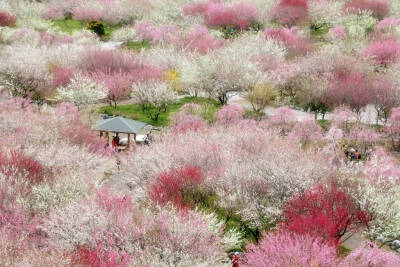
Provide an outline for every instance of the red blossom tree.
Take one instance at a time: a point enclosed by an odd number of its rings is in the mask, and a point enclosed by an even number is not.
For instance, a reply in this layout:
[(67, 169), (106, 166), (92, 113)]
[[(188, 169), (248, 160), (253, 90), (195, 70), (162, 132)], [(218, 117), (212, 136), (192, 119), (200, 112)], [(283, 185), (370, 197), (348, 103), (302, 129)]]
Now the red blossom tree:
[(7, 12), (3, 11), (0, 11), (0, 26), (7, 27), (11, 27), (15, 25), (17, 18), (16, 16), (12, 15)]
[(367, 225), (370, 219), (369, 214), (359, 209), (353, 198), (350, 195), (333, 184), (330, 187), (319, 184), (313, 188), (289, 201), (284, 211), (285, 219), (283, 227), (288, 230), (300, 234), (308, 234), (323, 238), (326, 242), (338, 245), (341, 237), (349, 231), (361, 225)]
[(124, 267), (129, 266), (130, 260), (130, 256), (126, 253), (121, 256), (118, 252), (104, 250), (101, 245), (96, 245), (98, 246), (94, 249), (83, 247), (78, 248), (75, 254), (72, 258), (72, 265), (76, 266), (77, 265), (83, 264), (90, 267)]
[(197, 167), (183, 167), (178, 169), (175, 169), (169, 172), (163, 172), (158, 175), (156, 183), (150, 186), (149, 194), (151, 199), (159, 204), (164, 205), (169, 202), (173, 203), (176, 207), (184, 209), (187, 208), (187, 204), (184, 201), (184, 191), (194, 185), (198, 185), (202, 183), (205, 177), (202, 171)]
[(11, 151), (8, 156), (0, 151), (0, 172), (4, 174), (8, 177), (12, 177), (14, 175), (21, 175), (27, 178), (29, 184), (36, 184), (42, 181), (45, 174), (45, 168), (38, 162), (32, 158), (24, 155), (23, 153), (16, 151)]

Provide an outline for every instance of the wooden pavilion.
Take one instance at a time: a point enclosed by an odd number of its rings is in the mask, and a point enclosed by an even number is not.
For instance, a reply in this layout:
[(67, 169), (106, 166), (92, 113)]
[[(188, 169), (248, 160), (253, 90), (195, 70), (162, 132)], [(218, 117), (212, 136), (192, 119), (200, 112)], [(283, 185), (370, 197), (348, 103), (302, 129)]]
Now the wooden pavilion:
[(131, 133), (134, 137), (135, 142), (137, 134), (141, 134), (145, 133), (146, 134), (151, 131), (152, 127), (151, 125), (142, 122), (121, 117), (111, 117), (113, 118), (108, 118), (101, 121), (93, 128), (100, 132), (100, 136), (103, 137), (105, 133), (107, 140), (108, 144), (110, 140), (109, 133), (120, 134), (127, 134), (127, 144), (126, 149), (129, 149), (130, 145), (130, 139)]

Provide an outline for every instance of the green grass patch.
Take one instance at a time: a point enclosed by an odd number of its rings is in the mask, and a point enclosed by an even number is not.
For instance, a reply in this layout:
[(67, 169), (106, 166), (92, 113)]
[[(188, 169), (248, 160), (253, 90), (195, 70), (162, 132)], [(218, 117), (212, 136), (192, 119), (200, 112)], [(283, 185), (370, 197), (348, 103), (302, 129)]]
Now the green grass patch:
[(232, 229), (238, 232), (242, 235), (243, 239), (241, 243), (238, 247), (231, 248), (226, 252), (239, 251), (244, 251), (245, 249), (246, 243), (254, 243), (258, 241), (262, 238), (262, 231), (269, 232), (275, 225), (269, 220), (265, 220), (265, 225), (260, 228), (256, 228), (251, 226), (239, 215), (232, 210), (230, 211), (218, 205), (218, 196), (211, 190), (207, 188), (201, 186), (194, 190), (189, 190), (184, 193), (184, 201), (190, 205), (190, 206), (195, 207), (202, 211), (206, 213), (214, 213), (220, 221), (224, 222), (225, 226), (224, 232), (228, 232)]
[(139, 52), (143, 49), (149, 49), (150, 47), (150, 42), (147, 40), (144, 40), (140, 41), (130, 41), (123, 45), (123, 48), (130, 50), (133, 50)]
[(85, 22), (72, 19), (64, 19), (60, 20), (57, 20), (53, 21), (53, 24), (58, 27), (61, 31), (66, 32), (70, 34), (74, 31), (80, 31), (86, 27), (86, 23)]
[[(70, 34), (75, 31), (81, 31), (82, 29), (86, 29), (87, 25), (87, 23), (86, 22), (72, 19), (64, 19), (60, 20), (54, 20), (52, 23), (62, 31)], [(102, 22), (104, 26), (104, 38), (107, 39), (109, 38), (113, 31), (118, 29), (122, 27), (122, 24), (111, 24), (103, 22)]]
[(319, 119), (321, 120), (317, 120), (318, 125), (325, 131), (328, 131), (329, 128), (331, 123), (329, 120), (325, 120)]
[(340, 245), (338, 249), (338, 253), (337, 251), (339, 257), (344, 258), (349, 255), (352, 251), (352, 250), (342, 245)]
[(321, 24), (314, 24), (310, 26), (310, 32), (313, 37), (317, 39), (323, 39), (325, 36), (329, 31), (329, 25), (325, 23)]
[(138, 104), (120, 105), (115, 109), (111, 106), (107, 106), (101, 107), (98, 111), (99, 113), (106, 114), (110, 116), (112, 115), (123, 116), (129, 118), (135, 119), (150, 124), (154, 126), (165, 126), (169, 125), (170, 121), (171, 115), (179, 111), (183, 105), (189, 103), (193, 103), (201, 105), (205, 108), (204, 118), (210, 122), (213, 120), (214, 113), (221, 107), (218, 101), (209, 98), (199, 97), (185, 97), (178, 100), (178, 101), (167, 106), (166, 112), (162, 112), (159, 116), (158, 120), (154, 121), (147, 116), (146, 112), (143, 113), (142, 106)]

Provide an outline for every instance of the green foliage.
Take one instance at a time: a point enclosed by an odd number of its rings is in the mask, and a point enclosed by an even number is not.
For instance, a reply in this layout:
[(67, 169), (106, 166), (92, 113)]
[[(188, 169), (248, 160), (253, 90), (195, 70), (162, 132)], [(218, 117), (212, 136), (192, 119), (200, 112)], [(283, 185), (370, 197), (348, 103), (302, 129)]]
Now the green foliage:
[(266, 117), (265, 113), (263, 111), (259, 112), (253, 111), (255, 110), (246, 109), (244, 113), (244, 117), (248, 119), (262, 120), (263, 119)]
[(311, 24), (310, 27), (310, 32), (313, 37), (317, 39), (322, 39), (329, 31), (329, 26), (327, 23), (323, 23), (317, 24)]
[(249, 29), (249, 30), (257, 32), (262, 31), (264, 29), (264, 25), (262, 23), (255, 21), (251, 23)]
[(74, 31), (80, 31), (85, 27), (84, 22), (76, 20), (70, 19), (64, 19), (60, 20), (57, 20), (53, 21), (53, 24), (58, 27), (61, 31), (66, 32), (70, 34)]
[(221, 32), (223, 33), (223, 37), (226, 39), (232, 39), (238, 37), (241, 31), (239, 28), (230, 26), (225, 26), (221, 28)]
[(120, 105), (115, 109), (113, 107), (107, 106), (101, 107), (98, 112), (109, 115), (115, 115), (127, 117), (133, 117), (138, 120), (142, 121), (155, 126), (167, 126), (170, 122), (171, 115), (179, 111), (184, 104), (188, 103), (192, 103), (199, 104), (205, 107), (206, 111), (205, 113), (205, 117), (208, 121), (212, 121), (214, 113), (218, 110), (220, 106), (218, 102), (214, 100), (208, 98), (196, 97), (186, 97), (180, 99), (175, 103), (170, 104), (166, 107), (166, 111), (160, 114), (157, 121), (154, 121), (148, 117), (147, 113), (143, 111), (142, 106), (138, 104)]
[[(69, 18), (65, 19), (52, 21), (54, 22), (52, 23), (62, 31), (70, 34), (75, 31), (80, 31), (86, 27), (90, 22), (86, 25), (85, 22)], [(103, 26), (104, 30), (103, 38), (109, 38), (109, 37), (113, 31), (118, 29), (122, 27), (122, 24), (112, 24), (101, 22)]]
[(329, 120), (317, 120), (317, 122), (321, 128), (325, 131), (328, 131), (331, 123)]
[(340, 245), (338, 249), (338, 256), (342, 258), (344, 258), (349, 255), (352, 251), (352, 250), (342, 245)]
[(246, 242), (258, 242), (260, 239), (263, 231), (269, 232), (275, 225), (271, 220), (265, 219), (266, 222), (264, 226), (260, 228), (256, 228), (249, 225), (241, 216), (237, 214), (233, 211), (223, 208), (218, 205), (218, 196), (209, 188), (204, 187), (200, 187), (195, 190), (189, 190), (184, 192), (184, 201), (193, 207), (201, 210), (206, 212), (215, 213), (218, 219), (225, 223), (225, 227), (224, 231), (228, 232), (231, 230), (235, 230), (239, 232), (244, 238), (243, 242), (240, 245), (240, 247), (231, 249), (231, 251), (243, 251), (245, 248)]
[(139, 52), (143, 49), (149, 49), (150, 47), (150, 42), (147, 40), (142, 40), (140, 41), (130, 41), (123, 45), (123, 48), (131, 50), (135, 50), (135, 51)]
[(86, 24), (86, 29), (87, 29), (94, 32), (95, 33), (100, 37), (104, 36), (105, 34), (105, 28), (102, 22), (100, 21), (91, 21)]

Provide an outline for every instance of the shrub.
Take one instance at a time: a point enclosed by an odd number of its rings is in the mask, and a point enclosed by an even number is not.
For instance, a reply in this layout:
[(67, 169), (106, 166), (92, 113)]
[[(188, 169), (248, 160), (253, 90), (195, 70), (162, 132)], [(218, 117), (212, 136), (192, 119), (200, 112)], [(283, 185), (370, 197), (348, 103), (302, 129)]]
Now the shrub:
[(103, 23), (100, 21), (91, 21), (87, 23), (86, 28), (91, 31), (92, 31), (98, 35), (100, 37), (105, 35), (105, 32)]
[(17, 18), (16, 16), (12, 15), (7, 12), (3, 11), (0, 10), (0, 26), (7, 27), (13, 27), (15, 25)]

